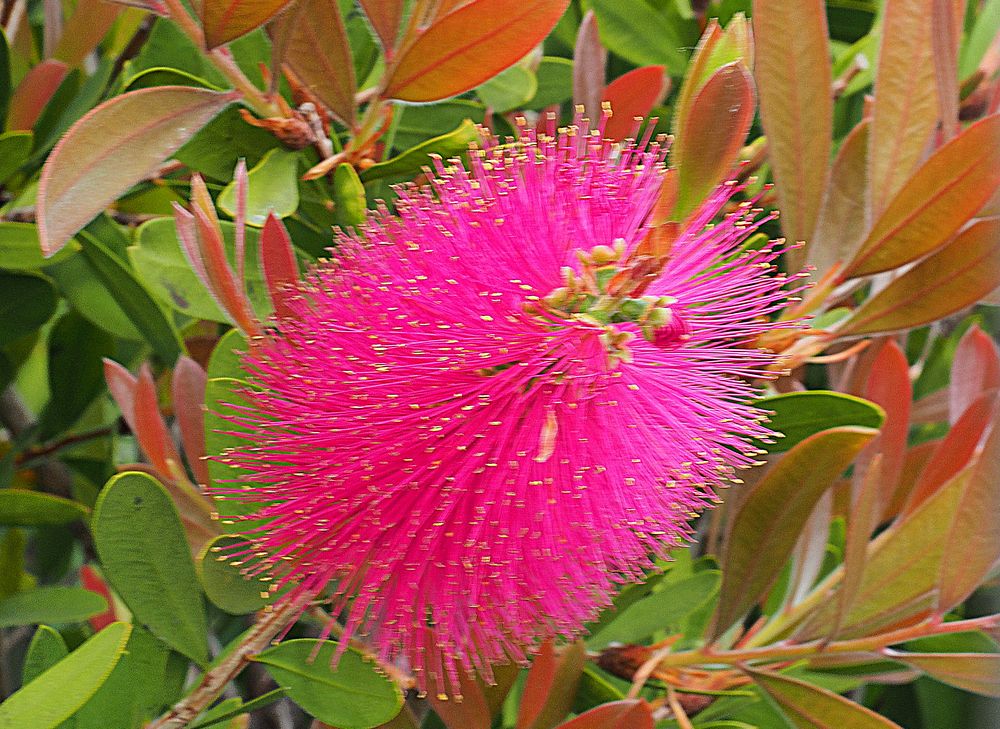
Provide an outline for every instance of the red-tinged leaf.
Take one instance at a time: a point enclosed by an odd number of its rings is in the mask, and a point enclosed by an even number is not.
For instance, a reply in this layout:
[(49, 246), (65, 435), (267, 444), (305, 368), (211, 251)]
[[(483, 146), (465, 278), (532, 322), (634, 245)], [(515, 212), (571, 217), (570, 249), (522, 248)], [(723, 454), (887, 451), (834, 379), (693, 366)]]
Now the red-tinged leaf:
[(912, 385), (910, 381), (908, 364), (905, 354), (894, 340), (887, 340), (875, 358), (865, 384), (864, 397), (882, 407), (886, 415), (879, 438), (869, 447), (859, 460), (863, 465), (877, 453), (882, 454), (881, 487), (878, 503), (880, 511), (879, 516), (884, 514), (897, 489), (905, 462), (912, 396)]
[(120, 5), (102, 0), (78, 0), (73, 13), (66, 22), (64, 29), (53, 56), (71, 66), (79, 66), (106, 35), (124, 8)]
[(997, 413), (997, 395), (994, 391), (983, 394), (969, 406), (949, 431), (924, 468), (914, 486), (903, 512), (907, 514), (912, 512), (941, 487), (969, 465), (976, 451), (980, 446), (987, 427), (994, 423)]
[(586, 652), (582, 640), (567, 646), (557, 653), (550, 640), (542, 645), (534, 659), (528, 674), (521, 700), (516, 725), (517, 729), (553, 729), (569, 713), (584, 666)]
[(817, 278), (837, 264), (842, 265), (852, 258), (866, 234), (870, 224), (867, 207), (868, 187), (867, 164), (870, 130), (870, 121), (864, 120), (848, 134), (842, 144), (832, 167), (830, 179), (821, 210), (813, 243), (808, 250), (807, 261), (817, 268)]
[(604, 91), (602, 99), (610, 104), (613, 116), (606, 122), (604, 137), (619, 141), (634, 135), (639, 123), (636, 119), (647, 117), (655, 105), (659, 103), (668, 89), (669, 77), (665, 75), (665, 66), (647, 66), (632, 70), (611, 82)]
[(181, 460), (159, 409), (156, 386), (148, 365), (144, 363), (140, 370), (134, 392), (134, 409), (135, 429), (134, 434), (139, 445), (151, 463), (157, 470), (161, 477), (172, 481), (181, 465)]
[(802, 529), (792, 554), (792, 569), (788, 584), (787, 595), (791, 605), (798, 604), (810, 591), (820, 573), (826, 557), (833, 506), (833, 489), (828, 489), (820, 498)]
[(769, 696), (797, 729), (901, 729), (898, 725), (888, 719), (837, 694), (809, 683), (773, 672), (742, 668)]
[(105, 580), (87, 563), (81, 567), (79, 572), (81, 586), (87, 590), (101, 595), (106, 601), (108, 608), (104, 613), (91, 617), (88, 622), (96, 633), (116, 621), (113, 598)]
[[(990, 199), (1000, 182), (1000, 115), (995, 115), (975, 123), (950, 142), (937, 150), (902, 187), (875, 223), (854, 259), (847, 266), (842, 278), (863, 276), (893, 269), (917, 259), (940, 248)], [(872, 190), (878, 189), (873, 181)]]
[(1000, 560), (1000, 519), (995, 518), (1000, 511), (1000, 425), (994, 408), (990, 432), (975, 463), (971, 468), (968, 483), (962, 495), (945, 547), (946, 560), (942, 561), (938, 610), (942, 614), (961, 604), (981, 583)]
[(591, 8), (584, 16), (580, 24), (576, 38), (573, 61), (573, 102), (576, 107), (583, 107), (585, 117), (595, 122), (600, 120), (602, 111), (600, 105), (604, 88), (606, 72), (607, 52), (600, 40), (596, 15)]
[(136, 429), (135, 422), (135, 391), (137, 380), (124, 366), (110, 359), (103, 359), (105, 381), (112, 396), (130, 430), (134, 433)]
[(210, 479), (204, 458), (206, 455), (203, 405), (207, 380), (207, 374), (198, 363), (186, 356), (181, 356), (176, 363), (172, 378), (172, 392), (174, 412), (179, 427), (185, 455), (197, 482), (201, 484), (208, 484)]
[(959, 99), (958, 66), (959, 39), (961, 32), (961, 18), (965, 8), (965, 0), (961, 0), (960, 6), (953, 0), (931, 0), (931, 14), (927, 24), (931, 38), (931, 46), (939, 109), (938, 113), (945, 141), (952, 139), (959, 131)]
[[(153, 174), (160, 164), (235, 98), (231, 93), (221, 93), (194, 87), (164, 86), (133, 91), (114, 98), (95, 108), (75, 123), (53, 150), (42, 171), (37, 196), (37, 209), (39, 236), (43, 252), (49, 257), (61, 249), (73, 234), (133, 185)], [(121, 149), (129, 149), (129, 154), (121, 154)]]
[[(825, 8), (823, 0), (803, 0), (799, 2), (775, 2), (771, 0), (754, 0), (752, 13), (756, 61), (755, 72), (760, 100), (760, 109), (778, 194), (782, 229), (791, 241), (812, 241), (827, 180), (831, 146), (832, 122), (831, 67)], [(789, 270), (799, 270), (805, 254), (799, 249), (789, 258)]]
[(461, 695), (450, 695), (434, 683), (434, 678), (429, 676), (429, 681), (427, 698), (432, 708), (448, 729), (490, 729), (492, 722), (492, 716), (482, 687), (479, 682), (462, 671), (459, 677)]
[(262, 268), (270, 295), (275, 308), (276, 315), (280, 318), (294, 315), (285, 302), (290, 288), (298, 281), (299, 273), (290, 237), (280, 219), (270, 212), (263, 228), (260, 241), (260, 252), (262, 263)]
[(300, 0), (288, 11), (274, 22), (274, 35), (279, 53), (285, 65), (302, 85), (321, 101), (345, 124), (350, 125), (354, 123), (356, 82), (352, 57), (344, 22), (341, 16), (337, 0)]
[(292, 0), (204, 0), (200, 3), (202, 25), (204, 30), (206, 46), (210, 49), (231, 41), (265, 24), (290, 4)]
[(952, 363), (949, 390), (949, 404), (950, 422), (955, 423), (966, 410), (983, 392), (1000, 387), (1000, 351), (992, 338), (981, 330), (978, 325), (973, 325), (963, 336), (956, 349)]
[(729, 175), (739, 155), (754, 116), (755, 100), (752, 77), (741, 62), (732, 62), (716, 71), (692, 100), (688, 117), (681, 128), (672, 148), (672, 165), (678, 169), (678, 201), (674, 212), (678, 220), (686, 217), (715, 186)]
[(822, 431), (803, 440), (787, 452), (747, 494), (729, 529), (722, 559), (723, 577), (718, 606), (709, 638), (717, 638), (752, 608), (774, 583), (792, 552), (798, 538), (800, 525), (806, 521), (821, 496), (852, 462), (861, 450), (878, 434), (877, 430), (859, 427), (839, 427)]
[(904, 512), (906, 504), (910, 499), (923, 472), (928, 464), (935, 455), (941, 444), (941, 439), (918, 444), (908, 449), (904, 462), (901, 476), (896, 488), (893, 500), (888, 506), (886, 512), (883, 516), (883, 520), (895, 519)]
[(234, 173), (234, 196), (235, 200), (234, 223), (234, 250), (236, 262), (236, 277), (239, 282), (245, 282), (246, 223), (247, 219), (247, 203), (249, 184), (249, 179), (245, 160), (241, 158), (237, 163)]
[(922, 671), (937, 680), (964, 690), (988, 696), (1000, 698), (1000, 654), (958, 653), (915, 653), (885, 649), (882, 654), (887, 658), (905, 663)]
[(391, 60), (405, 4), (404, 0), (360, 0), (360, 4), (382, 44), (387, 58)]
[(885, 4), (877, 68), (868, 161), (872, 211), (876, 217), (883, 211), (910, 176), (925, 152), (938, 119), (937, 97), (932, 49), (930, 17), (932, 0), (888, 0)]
[(414, 41), (401, 51), (398, 62), (386, 81), (385, 96), (405, 101), (421, 102), (432, 101), (452, 96), (471, 89), (517, 62), (549, 33), (569, 4), (569, 0), (474, 0), (439, 19), (417, 35)]
[(24, 131), (31, 130), (49, 101), (69, 72), (69, 66), (60, 60), (48, 59), (33, 67), (22, 80), (10, 98), (6, 131)]
[(910, 328), (933, 322), (973, 305), (1000, 284), (1000, 218), (978, 220), (961, 232), (952, 242), (916, 264), (863, 304), (840, 328), (839, 333), (844, 336), (866, 335)]
[(615, 701), (600, 705), (582, 714), (559, 726), (559, 729), (654, 729), (655, 722), (649, 705), (643, 699), (626, 699), (628, 700)]

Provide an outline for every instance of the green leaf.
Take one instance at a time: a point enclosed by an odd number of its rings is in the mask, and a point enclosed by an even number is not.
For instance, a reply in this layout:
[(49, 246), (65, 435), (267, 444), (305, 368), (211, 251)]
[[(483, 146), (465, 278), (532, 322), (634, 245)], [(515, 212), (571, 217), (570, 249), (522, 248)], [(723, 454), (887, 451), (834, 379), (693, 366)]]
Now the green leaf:
[(612, 52), (637, 66), (664, 65), (672, 76), (681, 76), (686, 66), (688, 57), (687, 49), (693, 48), (698, 38), (697, 21), (682, 19), (675, 11), (665, 8), (657, 11), (646, 2), (623, 3), (619, 0), (592, 0), (590, 4), (597, 17), (600, 36), (603, 44)]
[[(80, 250), (80, 245), (72, 239), (67, 245), (51, 258), (45, 258), (41, 251), (36, 226), (28, 223), (0, 222), (0, 260), (4, 269), (19, 271), (35, 271), (70, 257)], [(0, 146), (0, 161), (4, 150)]]
[(8, 627), (46, 623), (70, 623), (81, 622), (108, 609), (107, 601), (99, 594), (77, 587), (48, 586), (17, 593), (0, 601), (0, 627)]
[(242, 361), (248, 350), (248, 343), (241, 333), (233, 329), (222, 336), (216, 344), (210, 357), (207, 369), (207, 375), (209, 379), (225, 378), (240, 379), (246, 378), (246, 374), (242, 367)]
[(16, 692), (0, 706), (0, 727), (7, 729), (53, 729), (73, 714), (95, 693), (108, 677), (122, 655), (131, 629), (130, 625), (123, 623), (113, 623)]
[(142, 70), (124, 82), (123, 93), (139, 89), (173, 85), (190, 86), (220, 90), (211, 83), (187, 72), (178, 69), (163, 67), (155, 67)]
[(447, 134), (468, 119), (479, 125), (484, 121), (485, 109), (480, 103), (463, 99), (454, 99), (435, 104), (414, 106), (398, 104), (394, 105), (394, 113), (399, 120), (395, 130), (393, 146), (395, 150), (404, 151), (416, 146), (432, 138)]
[(476, 88), (476, 93), (486, 106), (498, 113), (502, 113), (522, 107), (527, 101), (535, 96), (538, 86), (536, 75), (522, 65), (514, 65), (498, 74)]
[(65, 524), (86, 517), (89, 511), (85, 506), (74, 501), (46, 493), (16, 488), (0, 489), (0, 524), (7, 526), (32, 526)]
[[(275, 148), (266, 153), (261, 161), (248, 172), (249, 182), (247, 200), (247, 224), (254, 227), (262, 227), (270, 211), (280, 218), (284, 218), (294, 213), (299, 204), (297, 167), (299, 155), (281, 148)], [(218, 206), (231, 216), (235, 216), (236, 203), (235, 196), (235, 182), (230, 182), (223, 190), (217, 201)]]
[(556, 104), (561, 104), (569, 101), (572, 97), (573, 61), (559, 57), (551, 57), (547, 56), (542, 58), (536, 71), (536, 90), (534, 96), (524, 104), (524, 108), (538, 110)]
[(0, 185), (5, 182), (29, 159), (33, 144), (33, 133), (29, 131), (11, 131), (0, 135)]
[(588, 649), (599, 649), (613, 642), (636, 643), (658, 631), (676, 629), (684, 619), (704, 605), (717, 593), (719, 585), (719, 571), (704, 571), (667, 585), (627, 607), (613, 620), (587, 640)]
[(27, 539), (23, 530), (15, 528), (8, 528), (0, 541), (0, 598), (5, 598), (25, 589), (33, 588), (32, 579), (25, 571), (25, 562)]
[(229, 182), (239, 159), (243, 158), (249, 167), (256, 166), (268, 151), (281, 145), (274, 135), (265, 130), (248, 124), (242, 117), (236, 105), (226, 108), (199, 131), (174, 154), (174, 158), (194, 171), (221, 181)]
[[(135, 245), (128, 249), (129, 259), (144, 282), (159, 299), (178, 311), (192, 318), (227, 323), (228, 319), (190, 266), (179, 244), (173, 218), (160, 218), (144, 222), (135, 232)], [(272, 309), (259, 259), (259, 231), (253, 228), (246, 228), (246, 249), (244, 287), (258, 317), (266, 318)], [(221, 220), (220, 225), (223, 235), (227, 258), (232, 266), (235, 261), (234, 224)]]
[(980, 7), (974, 26), (962, 46), (959, 62), (959, 77), (964, 79), (973, 74), (1000, 32), (1000, 0), (985, 0)]
[(479, 134), (473, 121), (465, 120), (454, 130), (448, 133), (428, 140), (411, 148), (399, 155), (383, 162), (378, 163), (362, 171), (359, 177), (363, 183), (385, 178), (396, 180), (414, 176), (430, 163), (431, 155), (437, 155), (447, 160), (464, 153), (468, 150), (469, 145), (479, 140)]
[(60, 633), (47, 625), (39, 625), (33, 636), (26, 653), (22, 673), (22, 684), (27, 685), (45, 671), (67, 656), (69, 651)]
[(828, 690), (819, 688), (807, 682), (772, 672), (743, 668), (745, 672), (766, 692), (796, 729), (888, 729), (899, 729), (898, 725), (868, 709), (852, 702)]
[(207, 627), (204, 606), (183, 528), (176, 509), (165, 489), (153, 478), (143, 473), (129, 472), (114, 476), (103, 489), (95, 507), (92, 523), (95, 544), (107, 578), (138, 621), (146, 625), (153, 634), (178, 651), (201, 664), (208, 662)]
[(267, 670), (279, 685), (286, 688), (291, 699), (309, 714), (323, 722), (345, 729), (367, 729), (387, 722), (398, 713), (402, 705), (402, 695), (397, 686), (354, 651), (348, 650), (338, 659), (335, 670), (331, 668), (338, 647), (335, 642), (307, 639), (297, 639), (284, 642), (255, 656), (253, 660), (264, 664)]
[(245, 703), (237, 698), (228, 699), (221, 702), (202, 715), (197, 723), (190, 727), (190, 729), (206, 729), (243, 714), (252, 712), (276, 702), (287, 695), (287, 691), (281, 687), (267, 692)]
[(722, 558), (723, 578), (719, 601), (710, 637), (717, 638), (752, 608), (774, 583), (794, 548), (801, 528), (824, 492), (844, 471), (859, 453), (879, 432), (873, 429), (848, 426), (829, 429), (806, 438), (770, 468), (766, 474), (748, 493), (743, 504), (733, 518)]
[(336, 169), (334, 174), (333, 189), (334, 212), (336, 223), (343, 227), (360, 225), (365, 221), (367, 214), (365, 189), (352, 164), (342, 163)]
[(219, 551), (238, 544), (246, 544), (245, 540), (237, 537), (222, 535), (210, 541), (199, 554), (197, 565), (201, 583), (209, 600), (219, 608), (233, 615), (243, 615), (260, 609), (269, 602), (269, 597), (262, 597), (268, 593), (268, 583), (255, 578), (244, 577), (240, 572), (240, 568), (220, 558)]
[(140, 283), (131, 270), (102, 243), (85, 231), (81, 231), (79, 236), (83, 244), (83, 253), (91, 268), (109, 291), (115, 292), (115, 299), (129, 319), (167, 365), (172, 365), (184, 350), (184, 345), (180, 335), (165, 311), (145, 287)]
[(815, 390), (782, 394), (759, 399), (755, 402), (756, 406), (772, 413), (768, 427), (784, 436), (771, 443), (754, 443), (770, 453), (784, 452), (811, 436), (824, 430), (844, 426), (858, 426), (868, 428), (881, 428), (885, 418), (885, 412), (876, 404), (858, 397), (832, 391)]
[[(248, 431), (223, 417), (234, 414), (231, 407), (249, 405), (239, 391), (249, 386), (245, 381), (231, 378), (214, 378), (207, 381), (205, 400), (206, 411), (205, 420), (205, 433), (206, 453), (211, 457), (207, 464), (210, 477), (214, 483), (234, 483), (248, 489), (252, 487), (254, 477), (251, 471), (226, 463), (224, 455), (228, 449), (241, 447), (246, 441), (237, 434)], [(223, 516), (249, 513), (252, 509), (251, 505), (239, 503), (234, 497), (217, 500), (217, 508)]]
[(0, 321), (4, 322), (0, 330), (0, 347), (7, 345), (28, 334), (35, 331), (48, 321), (55, 312), (57, 301), (55, 289), (49, 280), (41, 275), (28, 273), (20, 274), (0, 272)]

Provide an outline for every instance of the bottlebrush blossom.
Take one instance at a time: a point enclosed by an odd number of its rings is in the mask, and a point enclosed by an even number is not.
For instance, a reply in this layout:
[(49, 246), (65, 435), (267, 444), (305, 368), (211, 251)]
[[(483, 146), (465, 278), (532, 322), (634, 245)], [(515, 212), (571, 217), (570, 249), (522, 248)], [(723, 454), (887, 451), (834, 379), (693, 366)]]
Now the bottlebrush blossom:
[(714, 492), (757, 456), (750, 440), (767, 436), (761, 412), (747, 403), (777, 356), (753, 345), (790, 294), (771, 264), (781, 251), (773, 243), (754, 251), (742, 247), (762, 221), (748, 202), (714, 223), (737, 188), (721, 185), (683, 227), (650, 223), (664, 177), (663, 142), (617, 145), (601, 141), (599, 134), (572, 128), (551, 136), (526, 131), (515, 145), (486, 139), (466, 167), (438, 165), (430, 186), (401, 188), (396, 213), (377, 211), (359, 235), (339, 234), (333, 260), (317, 264), (288, 303), (292, 313), (247, 355), (251, 386), (231, 417), (246, 441), (224, 459), (250, 471), (249, 485), (217, 489), (223, 498), (244, 502), (248, 546), (235, 555), (247, 571), (267, 574), (301, 594), (327, 590), (350, 635), (365, 635), (384, 660), (406, 659), (421, 685), (457, 685), (458, 670), (477, 670), (489, 679), (491, 663), (525, 657), (542, 639), (577, 637), (623, 583), (642, 579), (653, 558), (686, 541), (689, 519), (716, 500)]

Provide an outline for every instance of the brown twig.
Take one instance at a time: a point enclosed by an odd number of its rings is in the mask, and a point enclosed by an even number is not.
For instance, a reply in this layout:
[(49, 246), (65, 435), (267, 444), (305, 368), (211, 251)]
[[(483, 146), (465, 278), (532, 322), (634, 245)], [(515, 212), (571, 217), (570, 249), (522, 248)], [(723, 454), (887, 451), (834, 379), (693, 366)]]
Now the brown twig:
[(64, 437), (51, 443), (26, 449), (16, 457), (15, 462), (19, 467), (31, 461), (45, 457), (65, 448), (87, 441), (111, 435), (115, 432), (115, 428), (110, 426)]

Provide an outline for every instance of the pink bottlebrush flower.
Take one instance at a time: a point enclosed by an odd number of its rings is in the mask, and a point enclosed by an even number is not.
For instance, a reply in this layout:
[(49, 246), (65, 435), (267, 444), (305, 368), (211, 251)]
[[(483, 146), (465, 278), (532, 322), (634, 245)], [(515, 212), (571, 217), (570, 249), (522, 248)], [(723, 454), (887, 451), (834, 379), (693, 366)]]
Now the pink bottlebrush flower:
[(648, 222), (662, 186), (665, 150), (662, 142), (616, 145), (571, 128), (553, 136), (524, 132), (520, 142), (504, 145), (487, 138), (466, 167), (438, 165), (431, 186), (401, 188), (396, 213), (376, 212), (360, 235), (339, 234), (333, 260), (318, 264), (285, 306), (291, 313), (249, 353), (248, 406), (233, 407), (232, 422), (250, 430), (243, 445), (225, 459), (252, 472), (248, 487), (217, 489), (220, 496), (250, 505), (245, 570), (273, 574), (275, 585), (293, 585), (297, 595), (329, 589), (334, 610), (345, 614), (347, 635), (367, 635), (383, 660), (407, 659), (422, 684), (457, 685), (457, 670), (477, 670), (489, 678), (491, 662), (523, 659), (543, 638), (575, 638), (624, 582), (642, 580), (654, 557), (686, 542), (691, 517), (716, 500), (715, 492), (758, 455), (750, 440), (767, 436), (762, 413), (747, 403), (777, 356), (754, 346), (756, 336), (779, 326), (768, 319), (787, 302), (786, 280), (770, 265), (781, 251), (774, 245), (744, 251), (743, 244), (763, 221), (747, 202), (714, 224), (737, 187), (721, 185), (685, 225), (651, 228)]

